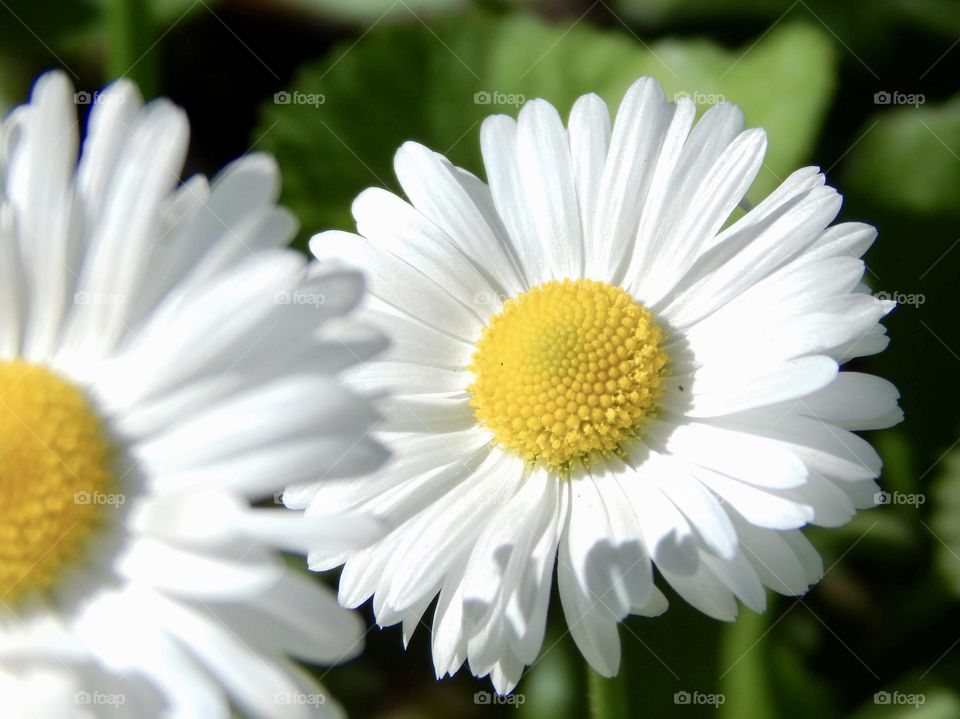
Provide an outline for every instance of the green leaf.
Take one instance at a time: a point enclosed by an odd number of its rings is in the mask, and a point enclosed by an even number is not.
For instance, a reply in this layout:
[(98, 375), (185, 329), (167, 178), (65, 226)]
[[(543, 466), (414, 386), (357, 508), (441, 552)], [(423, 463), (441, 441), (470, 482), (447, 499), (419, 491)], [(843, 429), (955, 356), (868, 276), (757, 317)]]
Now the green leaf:
[(767, 127), (771, 149), (753, 194), (761, 196), (808, 158), (834, 88), (835, 51), (823, 32), (811, 26), (782, 24), (743, 49), (727, 50), (704, 40), (669, 40), (646, 46), (624, 32), (602, 31), (584, 25), (552, 25), (521, 14), (502, 18), (482, 15), (395, 27), (378, 27), (356, 41), (335, 48), (326, 59), (301, 69), (288, 92), (265, 104), (254, 138), (259, 148), (275, 153), (284, 172), (285, 202), (300, 215), (306, 234), (330, 227), (352, 227), (349, 205), (358, 192), (371, 184), (396, 188), (390, 163), (397, 148), (404, 140), (419, 140), (474, 173), (482, 173), (479, 149), (479, 124), (485, 116), (499, 112), (515, 115), (524, 98), (545, 97), (566, 114), (579, 94), (598, 92), (614, 110), (631, 82), (644, 74), (658, 77), (670, 97), (682, 91), (707, 104), (721, 96), (742, 106), (749, 125)]
[(852, 715), (852, 719), (952, 719), (960, 715), (960, 699), (954, 689), (929, 681), (924, 682), (913, 679), (908, 679), (876, 692), (871, 699)]
[(903, 105), (880, 113), (868, 121), (859, 134), (862, 138), (850, 153), (843, 183), (871, 202), (897, 210), (932, 215), (936, 213), (960, 214), (960, 205), (957, 201), (957, 188), (960, 184), (960, 94), (942, 105)]
[(162, 27), (177, 25), (186, 18), (205, 12), (214, 12), (221, 0), (206, 0), (202, 3), (192, 0), (149, 0), (151, 17), (156, 26)]
[[(796, 0), (617, 0), (612, 4), (625, 18), (650, 26), (662, 27), (680, 24), (731, 21), (769, 23), (783, 19), (805, 19), (823, 24), (849, 47), (856, 51), (879, 50), (886, 52), (890, 44), (905, 27), (912, 25), (946, 36), (953, 36), (955, 27), (960, 21), (960, 7), (952, 0), (872, 0), (869, 13), (863, 13), (861, 5), (830, 0), (805, 0), (801, 3)], [(859, 60), (852, 53), (846, 59), (854, 64)]]
[(94, 29), (99, 13), (96, 0), (48, 0), (42, 3), (31, 0), (7, 0), (3, 6), (4, 21), (0, 23), (0, 45), (6, 51), (42, 54), (50, 61), (50, 47), (60, 48), (74, 40), (75, 36)]
[(931, 491), (932, 514), (929, 528), (934, 535), (933, 547), (935, 564), (940, 575), (955, 595), (960, 595), (960, 452), (952, 451), (943, 461), (943, 470), (936, 480)]
[(315, 15), (350, 22), (381, 22), (388, 18), (393, 19), (409, 19), (422, 16), (427, 17), (434, 13), (457, 9), (466, 4), (466, 0), (406, 0), (401, 3), (396, 0), (288, 0), (288, 3)]

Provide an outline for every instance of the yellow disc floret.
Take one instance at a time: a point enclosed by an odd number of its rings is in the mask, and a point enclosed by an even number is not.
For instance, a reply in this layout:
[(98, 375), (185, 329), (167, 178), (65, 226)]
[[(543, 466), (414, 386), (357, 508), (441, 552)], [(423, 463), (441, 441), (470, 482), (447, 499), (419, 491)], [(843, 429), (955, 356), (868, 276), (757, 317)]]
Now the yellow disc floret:
[(102, 421), (80, 389), (44, 367), (19, 360), (0, 362), (0, 601), (8, 605), (27, 595), (50, 590), (67, 567), (82, 559), (87, 540), (101, 522), (105, 504), (102, 500), (114, 483), (113, 450)]
[(574, 462), (588, 463), (592, 456), (619, 453), (625, 443), (640, 433), (642, 420), (654, 412), (668, 358), (661, 348), (661, 330), (644, 307), (624, 290), (604, 282), (588, 280), (549, 281), (507, 301), (500, 313), (490, 319), (479, 340), (469, 368), (476, 376), (469, 390), (475, 417), (491, 431), (499, 444), (533, 462), (566, 473)]

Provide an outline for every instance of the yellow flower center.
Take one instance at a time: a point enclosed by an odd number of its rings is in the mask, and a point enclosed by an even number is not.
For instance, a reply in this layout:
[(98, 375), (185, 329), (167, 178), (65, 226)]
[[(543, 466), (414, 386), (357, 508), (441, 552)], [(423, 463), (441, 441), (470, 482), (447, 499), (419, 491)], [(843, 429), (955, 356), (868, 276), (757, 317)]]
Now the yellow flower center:
[(105, 499), (115, 480), (113, 468), (114, 450), (101, 420), (82, 391), (46, 368), (19, 360), (0, 362), (0, 602), (10, 605), (27, 595), (49, 590), (67, 567), (81, 559), (88, 539), (103, 519)]
[(507, 301), (499, 314), (491, 318), (478, 341), (469, 368), (476, 376), (469, 390), (475, 417), (491, 431), (499, 444), (531, 461), (568, 474), (574, 462), (588, 463), (592, 457), (620, 453), (624, 443), (640, 434), (641, 421), (655, 411), (668, 358), (660, 346), (661, 331), (647, 310), (622, 289), (603, 282), (588, 280), (549, 281)]

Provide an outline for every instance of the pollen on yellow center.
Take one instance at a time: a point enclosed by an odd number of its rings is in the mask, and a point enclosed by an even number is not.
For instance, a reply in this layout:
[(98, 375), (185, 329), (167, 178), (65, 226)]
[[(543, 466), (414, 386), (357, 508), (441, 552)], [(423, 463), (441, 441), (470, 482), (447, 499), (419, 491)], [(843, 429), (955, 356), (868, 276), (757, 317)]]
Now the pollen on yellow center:
[(91, 534), (102, 522), (105, 503), (99, 501), (114, 485), (113, 448), (102, 421), (81, 389), (44, 367), (19, 360), (0, 362), (0, 601), (10, 605), (27, 595), (49, 591), (67, 568), (82, 559)]
[(469, 389), (474, 416), (490, 430), (500, 445), (531, 461), (562, 472), (568, 472), (574, 462), (588, 463), (592, 457), (619, 453), (626, 442), (640, 434), (642, 419), (654, 413), (668, 356), (661, 347), (661, 330), (648, 311), (624, 290), (607, 283), (589, 280), (549, 281), (507, 301), (500, 313), (491, 318), (479, 338), (469, 369), (476, 375)]

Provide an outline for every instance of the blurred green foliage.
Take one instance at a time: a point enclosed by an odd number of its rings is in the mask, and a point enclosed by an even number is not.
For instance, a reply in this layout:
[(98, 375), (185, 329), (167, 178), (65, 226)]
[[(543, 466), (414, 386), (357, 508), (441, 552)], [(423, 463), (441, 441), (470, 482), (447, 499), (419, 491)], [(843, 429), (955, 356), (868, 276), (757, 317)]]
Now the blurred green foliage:
[(348, 44), (336, 46), (325, 59), (303, 68), (288, 88), (290, 104), (265, 103), (259, 131), (262, 147), (276, 155), (285, 169), (285, 199), (310, 229), (350, 226), (349, 202), (369, 185), (396, 186), (391, 167), (393, 153), (406, 139), (419, 141), (473, 172), (482, 173), (479, 149), (479, 123), (491, 113), (516, 113), (523, 99), (546, 98), (565, 115), (578, 95), (596, 91), (614, 111), (628, 86), (641, 75), (658, 76), (670, 98), (681, 92), (706, 105), (728, 98), (742, 107), (749, 124), (766, 127), (771, 141), (765, 167), (752, 192), (761, 198), (807, 157), (815, 141), (834, 88), (836, 54), (825, 33), (808, 24), (783, 24), (749, 47), (727, 50), (705, 40), (668, 40), (644, 46), (625, 32), (600, 31), (584, 23), (571, 27), (521, 15), (502, 18), (482, 13), (432, 23), (374, 28), (355, 49)]
[[(862, 140), (851, 151), (843, 182), (862, 189), (870, 201), (900, 210), (932, 215), (960, 216), (958, 193), (960, 186), (960, 155), (955, 148), (960, 148), (960, 95), (942, 103), (923, 104), (922, 93), (911, 93), (918, 104), (902, 106), (882, 112), (871, 118), (861, 132)], [(893, 97), (887, 92), (881, 99)]]

